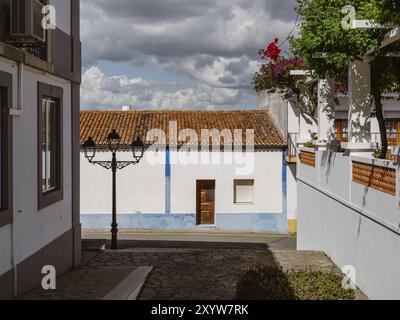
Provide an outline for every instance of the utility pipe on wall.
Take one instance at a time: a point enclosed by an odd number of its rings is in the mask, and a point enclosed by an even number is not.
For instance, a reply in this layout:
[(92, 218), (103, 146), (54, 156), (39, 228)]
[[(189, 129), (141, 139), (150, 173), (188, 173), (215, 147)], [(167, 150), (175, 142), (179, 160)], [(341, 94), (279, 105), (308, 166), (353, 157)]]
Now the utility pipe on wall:
[(24, 78), (24, 63), (22, 63), (24, 62), (18, 63), (18, 93), (17, 91), (18, 106), (15, 108), (10, 109), (10, 115), (15, 116), (19, 116), (23, 115), (23, 107), (24, 101), (23, 97), (24, 91), (24, 84), (23, 86)]

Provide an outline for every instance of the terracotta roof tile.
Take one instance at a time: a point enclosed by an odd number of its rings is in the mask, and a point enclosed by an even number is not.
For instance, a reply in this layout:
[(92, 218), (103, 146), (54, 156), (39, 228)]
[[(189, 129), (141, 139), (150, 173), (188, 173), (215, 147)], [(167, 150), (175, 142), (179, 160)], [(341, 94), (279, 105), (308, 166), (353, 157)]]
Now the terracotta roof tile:
[(122, 144), (129, 145), (135, 137), (140, 136), (144, 141), (147, 135), (147, 132), (153, 129), (162, 129), (167, 135), (168, 140), (169, 124), (170, 121), (177, 121), (178, 132), (184, 129), (194, 129), (200, 139), (202, 129), (216, 129), (220, 131), (228, 128), (232, 133), (236, 129), (243, 129), (243, 144), (246, 140), (245, 134), (247, 129), (253, 129), (255, 137), (255, 146), (281, 147), (285, 145), (284, 139), (271, 118), (267, 110), (216, 111), (161, 111), (157, 110), (143, 111), (94, 111), (81, 111), (80, 116), (81, 125), (80, 134), (80, 139), (81, 145), (88, 137), (92, 137), (98, 145), (107, 145), (106, 137), (112, 129), (116, 129), (122, 137)]

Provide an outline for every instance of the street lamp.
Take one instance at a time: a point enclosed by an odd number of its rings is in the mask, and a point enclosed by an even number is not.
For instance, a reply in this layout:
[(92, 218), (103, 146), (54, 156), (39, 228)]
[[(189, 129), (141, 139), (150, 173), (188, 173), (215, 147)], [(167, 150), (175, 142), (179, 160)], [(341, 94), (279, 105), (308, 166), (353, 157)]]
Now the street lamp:
[(119, 151), (118, 150), (120, 146), (121, 138), (119, 134), (117, 133), (115, 129), (113, 129), (111, 133), (107, 136), (107, 141), (109, 146), (109, 150), (113, 152)]
[(143, 156), (145, 147), (143, 143), (139, 137), (137, 137), (137, 138), (132, 144), (132, 150), (134, 159), (140, 161), (140, 160)]
[(93, 160), (96, 154), (96, 145), (92, 137), (89, 137), (87, 141), (83, 144), (84, 153), (85, 157), (89, 160), (89, 162)]
[(118, 249), (118, 229), (116, 207), (116, 172), (129, 166), (138, 164), (143, 157), (145, 148), (144, 144), (139, 137), (133, 141), (131, 146), (134, 160), (132, 161), (117, 161), (116, 156), (121, 144), (121, 137), (114, 128), (107, 137), (107, 140), (109, 149), (112, 153), (112, 161), (94, 161), (97, 147), (95, 142), (91, 136), (82, 145), (86, 159), (93, 165), (98, 165), (108, 170), (112, 169), (112, 221), (111, 230), (112, 236), (111, 245), (111, 249), (115, 250)]

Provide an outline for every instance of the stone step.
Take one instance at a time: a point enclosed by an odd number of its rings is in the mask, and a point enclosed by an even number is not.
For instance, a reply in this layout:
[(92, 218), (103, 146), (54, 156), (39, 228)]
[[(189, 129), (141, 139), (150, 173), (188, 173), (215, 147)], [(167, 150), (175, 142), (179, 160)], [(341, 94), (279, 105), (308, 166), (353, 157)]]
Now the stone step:
[(138, 297), (150, 273), (153, 269), (153, 267), (139, 267), (136, 269), (123, 280), (112, 290), (101, 300), (137, 300)]

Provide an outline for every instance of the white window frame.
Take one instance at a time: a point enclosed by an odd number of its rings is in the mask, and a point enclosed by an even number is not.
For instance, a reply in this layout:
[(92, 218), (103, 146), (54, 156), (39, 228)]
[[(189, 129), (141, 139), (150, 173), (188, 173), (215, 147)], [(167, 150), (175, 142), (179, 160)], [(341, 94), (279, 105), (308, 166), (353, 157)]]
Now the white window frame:
[[(50, 152), (49, 144), (48, 139), (49, 121), (50, 121), (49, 116), (49, 108), (52, 104), (54, 115), (56, 118), (56, 110), (57, 104), (55, 100), (50, 98), (42, 98), (42, 109), (45, 102), (46, 107), (46, 111), (45, 113), (46, 117), (44, 122), (46, 127), (45, 142), (45, 146), (44, 154), (42, 158), (42, 164), (43, 168), (42, 172), (43, 178), (45, 182), (45, 187), (41, 189), (43, 193), (47, 193), (56, 190), (57, 186), (56, 177), (53, 177), (54, 182), (54, 186), (51, 186), (49, 182), (51, 177), (51, 161), (48, 157), (48, 152)], [(53, 143), (57, 143), (56, 140), (55, 129), (56, 131), (57, 122), (54, 117), (53, 132), (54, 136)], [(54, 159), (53, 167), (53, 171), (55, 171), (56, 161), (56, 155), (53, 155)], [(56, 146), (53, 146), (53, 152), (56, 153)], [(55, 172), (52, 173), (55, 175)]]

